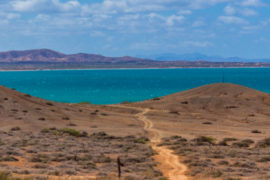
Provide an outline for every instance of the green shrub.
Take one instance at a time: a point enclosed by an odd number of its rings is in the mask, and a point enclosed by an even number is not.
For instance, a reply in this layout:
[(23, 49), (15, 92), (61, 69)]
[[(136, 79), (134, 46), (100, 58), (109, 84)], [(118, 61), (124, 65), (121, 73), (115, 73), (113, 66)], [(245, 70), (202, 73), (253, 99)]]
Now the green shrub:
[(13, 179), (8, 173), (4, 172), (0, 172), (0, 180), (12, 180)]
[(250, 139), (247, 139), (243, 140), (240, 142), (233, 143), (233, 146), (236, 147), (241, 147), (239, 148), (244, 147), (249, 147), (252, 143), (253, 145), (254, 141)]
[(59, 132), (67, 134), (73, 136), (79, 137), (81, 135), (80, 131), (74, 129), (68, 128), (65, 128), (58, 130)]
[(0, 138), (0, 146), (5, 145), (5, 144)]
[(14, 157), (10, 156), (3, 156), (5, 157), (0, 157), (0, 163), (1, 161), (6, 162), (15, 162), (19, 160)]
[(50, 133), (54, 135), (61, 135), (66, 134), (77, 137), (86, 137), (89, 135), (85, 132), (81, 133), (80, 131), (74, 129), (68, 128), (59, 129), (53, 128), (47, 129), (49, 128), (46, 128), (42, 130), (41, 133)]
[(211, 145), (215, 144), (216, 139), (212, 137), (208, 136), (201, 136), (193, 140), (199, 145), (210, 144), (213, 144)]
[(41, 133), (49, 133), (51, 131), (47, 128), (45, 128), (41, 130)]
[(257, 143), (257, 147), (263, 148), (270, 147), (270, 138), (267, 138)]
[(257, 161), (259, 162), (270, 162), (270, 157), (268, 156), (266, 157), (262, 157), (262, 158)]
[(212, 177), (217, 178), (222, 176), (223, 174), (220, 170), (216, 170), (212, 172)]
[(160, 180), (169, 180), (165, 177), (161, 177), (161, 178), (158, 179)]
[(141, 137), (134, 140), (135, 143), (146, 144), (147, 141), (149, 141), (149, 139), (145, 137)]

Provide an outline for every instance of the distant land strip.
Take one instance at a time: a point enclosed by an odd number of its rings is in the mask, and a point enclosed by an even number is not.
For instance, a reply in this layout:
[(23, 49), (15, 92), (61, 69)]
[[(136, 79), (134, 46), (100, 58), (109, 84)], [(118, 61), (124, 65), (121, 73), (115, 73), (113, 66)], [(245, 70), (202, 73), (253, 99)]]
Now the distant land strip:
[(120, 57), (106, 57), (101, 55), (80, 53), (76, 54), (72, 54), (68, 55), (48, 49), (39, 49), (37, 50), (15, 51), (0, 52), (0, 70), (34, 70), (57, 69), (100, 69), (104, 68), (108, 69), (127, 68), (203, 68), (203, 67), (207, 68), (214, 67), (212, 68), (225, 67), (270, 67), (270, 62), (213, 62), (203, 60), (193, 61), (182, 60), (172, 61), (159, 61), (155, 60), (132, 57), (128, 56)]

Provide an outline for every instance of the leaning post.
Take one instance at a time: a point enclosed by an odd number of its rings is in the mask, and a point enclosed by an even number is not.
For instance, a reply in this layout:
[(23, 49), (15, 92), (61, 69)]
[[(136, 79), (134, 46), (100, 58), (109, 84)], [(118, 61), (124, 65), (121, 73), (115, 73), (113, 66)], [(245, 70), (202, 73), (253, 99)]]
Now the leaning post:
[(122, 163), (121, 162), (120, 157), (117, 158), (118, 174), (118, 177), (120, 180), (121, 176), (121, 167), (125, 165)]

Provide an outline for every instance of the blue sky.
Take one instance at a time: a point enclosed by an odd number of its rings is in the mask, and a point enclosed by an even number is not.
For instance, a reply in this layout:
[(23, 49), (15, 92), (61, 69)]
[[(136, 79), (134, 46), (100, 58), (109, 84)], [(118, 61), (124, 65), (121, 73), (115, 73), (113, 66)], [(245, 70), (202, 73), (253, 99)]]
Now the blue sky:
[(48, 48), (67, 53), (73, 53), (82, 52), (100, 54), (111, 56), (117, 56), (132, 55), (130, 56), (170, 53), (181, 54), (197, 52), (209, 55), (218, 55), (226, 57), (237, 56), (248, 58), (257, 58), (270, 57), (270, 4), (269, 0), (0, 0), (0, 51)]

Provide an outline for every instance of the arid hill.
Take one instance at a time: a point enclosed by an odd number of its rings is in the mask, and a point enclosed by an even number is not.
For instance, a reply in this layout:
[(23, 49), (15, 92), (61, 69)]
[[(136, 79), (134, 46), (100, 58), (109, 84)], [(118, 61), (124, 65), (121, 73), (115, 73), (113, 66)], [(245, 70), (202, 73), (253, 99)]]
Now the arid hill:
[[(136, 103), (129, 105), (137, 107), (148, 108), (153, 110), (149, 115), (156, 124), (157, 128), (161, 128), (166, 133), (178, 133), (185, 134), (189, 136), (195, 136), (202, 133), (210, 135), (214, 134), (219, 137), (230, 136), (247, 137), (252, 136), (258, 138), (265, 136), (265, 135), (270, 136), (270, 132), (268, 129), (270, 126), (270, 95), (250, 88), (239, 85), (226, 83), (218, 83), (216, 84), (206, 85), (186, 91), (177, 93), (163, 97)], [(249, 133), (253, 129), (261, 129), (265, 134), (260, 136)], [(211, 125), (204, 125), (208, 122), (213, 124)]]
[(103, 63), (116, 63), (121, 61), (126, 63), (135, 61), (139, 63), (145, 61), (145, 59), (136, 58), (127, 56), (123, 57), (106, 57), (101, 55), (93, 54), (89, 54), (81, 53), (68, 55), (66, 54), (48, 49), (39, 49), (37, 50), (13, 51), (3, 52), (0, 53), (0, 62), (7, 63), (13, 62), (22, 63), (33, 62), (31, 63), (46, 62), (56, 62), (54, 63), (69, 62), (78, 63), (82, 62)]
[(109, 179), (117, 179), (116, 160), (118, 156), (124, 164), (123, 171), (124, 179), (164, 179), (163, 175), (171, 180), (216, 179), (270, 179), (270, 158), (269, 154), (270, 146), (270, 95), (259, 91), (238, 85), (226, 83), (219, 83), (204, 86), (162, 97), (140, 102), (101, 106), (84, 103), (75, 104), (57, 103), (34, 97), (0, 86), (0, 176), (17, 177), (36, 177), (48, 179)]
[(71, 104), (57, 103), (34, 97), (30, 95), (21, 93), (15, 90), (12, 90), (2, 86), (0, 86), (0, 130), (8, 130), (15, 126), (22, 126), (23, 129), (34, 131), (39, 131), (47, 127), (67, 127), (71, 124), (75, 123), (79, 130), (84, 130), (90, 132), (105, 131), (114, 135), (123, 135), (134, 134), (134, 135), (143, 133), (142, 127), (143, 127), (142, 123), (133, 119), (133, 114), (137, 112), (134, 110), (126, 110), (123, 112), (114, 107), (114, 111), (109, 110), (112, 108), (106, 108), (102, 106), (96, 106), (84, 103), (78, 104)]
[(81, 53), (75, 54), (66, 54), (47, 49), (36, 49), (38, 50), (15, 51), (0, 52), (0, 70), (25, 70), (48, 69), (76, 69), (99, 68), (162, 68), (197, 67), (269, 67), (270, 63), (264, 62), (265, 63), (251, 62), (210, 62), (201, 60), (199, 61), (188, 61), (184, 60), (172, 61), (159, 61), (148, 59), (139, 58), (127, 56), (121, 57), (107, 57), (102, 55)]

